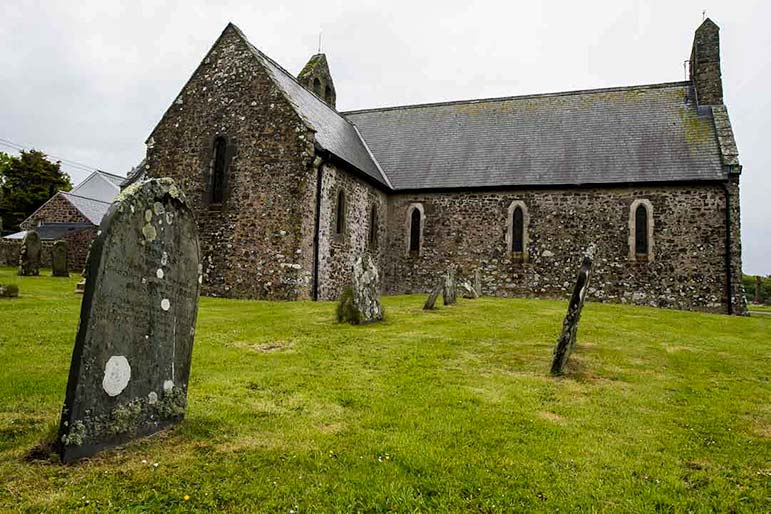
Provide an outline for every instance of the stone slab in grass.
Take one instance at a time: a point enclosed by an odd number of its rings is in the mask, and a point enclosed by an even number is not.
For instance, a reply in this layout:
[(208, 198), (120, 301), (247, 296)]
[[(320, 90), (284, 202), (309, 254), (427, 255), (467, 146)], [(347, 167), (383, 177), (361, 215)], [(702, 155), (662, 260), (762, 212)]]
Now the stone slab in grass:
[(462, 281), (460, 284), (460, 288), (462, 292), (462, 297), (468, 299), (475, 299), (479, 298), (479, 296), (474, 288), (470, 283), (466, 281)]
[(444, 285), (444, 278), (439, 279), (430, 293), (424, 305), (423, 310), (432, 310), (436, 308), (436, 302), (440, 293), (442, 292)]
[(373, 260), (367, 253), (356, 259), (353, 266), (352, 275), (352, 286), (344, 290), (338, 302), (337, 316), (338, 322), (346, 322), (354, 324), (370, 323), (382, 320), (384, 316), (379, 296), (380, 279), (378, 269)]
[(443, 305), (450, 305), (456, 303), (457, 299), (457, 294), (456, 287), (457, 287), (454, 270), (451, 269), (447, 271), (444, 279), (443, 296)]
[(42, 246), (41, 241), (37, 232), (33, 230), (28, 230), (22, 241), (18, 273), (21, 276), (38, 276), (39, 272)]
[(171, 179), (152, 179), (131, 186), (119, 195), (102, 222), (99, 235), (92, 245), (86, 269), (87, 278), (58, 437), (58, 448), (63, 462), (70, 462), (135, 438), (151, 434), (180, 421), (185, 412), (200, 283), (200, 253), (196, 225), (185, 199)]
[(562, 331), (554, 349), (551, 371), (551, 375), (559, 375), (563, 374), (565, 366), (575, 346), (578, 324), (580, 320), (591, 273), (593, 255), (594, 251), (594, 247), (590, 246), (586, 252), (581, 265), (563, 324)]
[(54, 243), (52, 250), (52, 276), (57, 277), (69, 277), (68, 268), (68, 249), (67, 242), (63, 240), (59, 240)]
[(19, 293), (19, 289), (17, 285), (13, 284), (0, 284), (0, 298), (14, 298), (18, 297)]

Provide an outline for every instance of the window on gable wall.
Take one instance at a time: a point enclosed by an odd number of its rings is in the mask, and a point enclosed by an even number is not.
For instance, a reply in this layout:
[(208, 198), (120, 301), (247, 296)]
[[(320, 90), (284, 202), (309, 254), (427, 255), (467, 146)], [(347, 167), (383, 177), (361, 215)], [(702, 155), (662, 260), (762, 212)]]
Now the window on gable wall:
[(223, 202), (224, 196), (225, 177), (227, 164), (227, 139), (223, 136), (218, 136), (214, 141), (214, 157), (211, 176), (210, 197), (211, 204), (219, 204)]
[(336, 234), (340, 235), (344, 233), (345, 227), (345, 194), (343, 190), (339, 190), (337, 198), (336, 219)]

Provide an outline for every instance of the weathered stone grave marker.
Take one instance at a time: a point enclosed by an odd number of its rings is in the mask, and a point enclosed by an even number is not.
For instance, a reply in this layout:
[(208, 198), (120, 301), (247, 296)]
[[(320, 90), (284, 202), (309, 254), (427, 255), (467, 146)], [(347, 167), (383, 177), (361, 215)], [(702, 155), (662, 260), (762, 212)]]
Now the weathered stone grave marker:
[(443, 295), (443, 305), (450, 305), (456, 303), (457, 296), (456, 295), (456, 285), (455, 274), (454, 270), (450, 269), (447, 272), (444, 279), (444, 285), (442, 293)]
[(18, 297), (19, 289), (17, 285), (13, 284), (0, 284), (0, 298), (14, 298)]
[(23, 276), (38, 276), (39, 274), (41, 251), (41, 242), (39, 236), (36, 231), (31, 230), (26, 232), (22, 242), (19, 265), (18, 275)]
[(67, 252), (68, 254), (67, 242), (63, 240), (59, 240), (54, 243), (52, 250), (52, 276), (57, 277), (69, 277), (68, 268), (68, 259)]
[(594, 250), (594, 246), (590, 245), (585, 254), (583, 260), (570, 301), (565, 319), (564, 318), (562, 331), (554, 349), (551, 371), (551, 375), (561, 375), (570, 355), (575, 347), (578, 324), (580, 319), (591, 272)]
[(431, 291), (424, 305), (423, 310), (431, 310), (435, 309), (435, 305), (439, 294), (443, 291), (444, 285), (444, 277), (441, 277), (437, 282), (434, 287)]
[(185, 412), (200, 283), (200, 252), (195, 222), (182, 194), (171, 179), (154, 179), (134, 184), (119, 195), (102, 222), (99, 235), (92, 245), (87, 264), (87, 279), (59, 431), (58, 447), (63, 462), (69, 462), (138, 437), (148, 435), (180, 421)]
[(368, 323), (382, 320), (384, 316), (379, 298), (379, 273), (374, 261), (367, 253), (358, 257), (353, 265), (352, 282), (352, 287), (346, 289), (341, 296), (338, 306), (337, 315), (338, 321), (359, 324)]
[(477, 297), (482, 297), (482, 282), (481, 271), (478, 267), (474, 272), (474, 277), (473, 286), (476, 293)]
[(469, 282), (463, 280), (460, 284), (461, 289), (463, 298), (470, 299), (477, 299), (479, 296), (476, 291)]

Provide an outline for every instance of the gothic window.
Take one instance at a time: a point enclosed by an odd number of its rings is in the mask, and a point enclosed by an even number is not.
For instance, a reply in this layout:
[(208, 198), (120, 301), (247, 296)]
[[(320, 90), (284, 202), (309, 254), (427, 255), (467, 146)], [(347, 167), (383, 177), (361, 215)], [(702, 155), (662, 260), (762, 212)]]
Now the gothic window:
[(210, 195), (210, 199), (211, 203), (218, 204), (222, 203), (224, 198), (225, 176), (227, 169), (227, 139), (223, 136), (218, 136), (214, 141), (214, 156), (211, 176)]
[(340, 235), (344, 233), (345, 227), (345, 194), (343, 190), (339, 190), (337, 198), (336, 213), (336, 234)]
[(511, 257), (514, 262), (527, 262), (528, 231), (529, 217), (527, 207), (522, 201), (516, 200), (509, 205), (508, 214), (506, 236), (507, 249)]
[(368, 242), (370, 247), (373, 248), (377, 245), (378, 231), (378, 222), (377, 207), (378, 206), (374, 205), (371, 207), (370, 218), (369, 237)]
[(316, 94), (320, 97), (322, 96), (322, 88), (320, 80), (318, 78), (314, 78), (313, 85), (313, 89)]
[(412, 204), (407, 212), (406, 226), (407, 232), (407, 253), (410, 254), (419, 255), (422, 248), (422, 239), (424, 219), (424, 212), (422, 204)]
[(329, 104), (331, 104), (332, 96), (331, 88), (327, 85), (324, 89), (324, 97), (325, 101)]
[(630, 208), (629, 219), (629, 258), (631, 261), (644, 262), (652, 261), (654, 256), (653, 249), (653, 207), (649, 200), (644, 199), (634, 200)]

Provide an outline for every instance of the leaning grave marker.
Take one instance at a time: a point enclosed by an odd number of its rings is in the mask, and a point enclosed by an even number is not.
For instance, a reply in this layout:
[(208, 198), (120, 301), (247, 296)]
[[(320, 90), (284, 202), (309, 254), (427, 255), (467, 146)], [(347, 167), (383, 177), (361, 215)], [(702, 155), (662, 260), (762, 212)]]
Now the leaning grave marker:
[(444, 286), (444, 276), (437, 281), (437, 283), (431, 291), (424, 305), (423, 310), (431, 310), (435, 309), (436, 302), (439, 295), (442, 291)]
[(443, 295), (443, 305), (450, 305), (456, 303), (457, 296), (455, 274), (454, 270), (450, 269), (446, 273), (444, 281), (444, 285), (442, 293)]
[(346, 289), (341, 296), (338, 306), (338, 321), (356, 324), (368, 323), (382, 320), (384, 317), (379, 298), (379, 275), (377, 267), (374, 261), (367, 253), (355, 259), (352, 272), (352, 287)]
[(68, 251), (67, 242), (63, 240), (59, 240), (54, 243), (52, 250), (52, 276), (57, 277), (69, 277), (68, 268), (68, 262), (67, 255)]
[(561, 375), (570, 355), (575, 347), (577, 330), (582, 311), (591, 273), (592, 263), (594, 251), (594, 246), (590, 245), (585, 254), (581, 265), (563, 324), (562, 332), (555, 346), (553, 353), (553, 360), (551, 370), (551, 375)]
[(184, 416), (200, 284), (200, 252), (195, 222), (182, 194), (171, 179), (152, 179), (131, 186), (119, 195), (102, 222), (99, 235), (92, 245), (86, 268), (87, 279), (59, 430), (58, 448), (63, 462), (68, 462), (155, 432), (180, 421)]
[(22, 241), (19, 264), (18, 275), (23, 276), (39, 276), (40, 261), (42, 246), (39, 236), (35, 230), (27, 231)]

